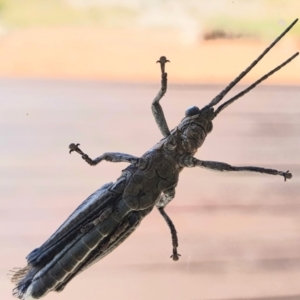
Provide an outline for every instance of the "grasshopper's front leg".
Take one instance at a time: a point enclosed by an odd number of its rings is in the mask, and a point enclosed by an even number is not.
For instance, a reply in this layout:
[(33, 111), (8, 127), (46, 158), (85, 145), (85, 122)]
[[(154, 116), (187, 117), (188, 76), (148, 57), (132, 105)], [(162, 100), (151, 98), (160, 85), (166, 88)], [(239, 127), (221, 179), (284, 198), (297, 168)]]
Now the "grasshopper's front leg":
[(285, 172), (276, 170), (277, 169), (269, 169), (260, 167), (252, 166), (239, 166), (241, 167), (232, 166), (226, 163), (211, 161), (204, 161), (196, 159), (197, 158), (189, 157), (191, 158), (186, 160), (187, 164), (186, 166), (189, 167), (194, 167), (198, 166), (204, 168), (212, 170), (220, 171), (224, 172), (229, 171), (244, 171), (255, 172), (272, 175), (279, 175), (284, 177), (284, 181), (285, 181), (292, 178), (292, 174), (288, 171)]
[(152, 106), (152, 112), (156, 122), (163, 136), (166, 137), (170, 135), (170, 132), (164, 115), (163, 110), (159, 102), (166, 92), (167, 88), (167, 73), (165, 73), (165, 63), (170, 61), (168, 60), (167, 60), (165, 56), (163, 56), (156, 62), (160, 63), (161, 67), (162, 78), (161, 81), (161, 88), (154, 100), (153, 99)]
[(86, 154), (78, 147), (81, 144), (75, 144), (73, 143), (69, 145), (70, 152), (69, 150), (70, 155), (72, 151), (74, 151), (80, 154), (82, 157), (89, 165), (94, 166), (104, 160), (106, 161), (115, 162), (125, 162), (134, 163), (138, 162), (139, 158), (128, 154), (113, 152), (108, 152), (94, 159), (92, 159)]

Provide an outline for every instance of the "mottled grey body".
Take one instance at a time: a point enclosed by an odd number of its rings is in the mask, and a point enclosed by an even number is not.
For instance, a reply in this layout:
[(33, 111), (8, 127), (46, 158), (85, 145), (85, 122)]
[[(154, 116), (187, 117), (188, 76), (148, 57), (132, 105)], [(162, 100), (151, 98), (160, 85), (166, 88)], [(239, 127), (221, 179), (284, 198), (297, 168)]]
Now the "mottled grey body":
[(115, 183), (106, 184), (84, 201), (53, 235), (40, 247), (31, 252), (27, 257), (28, 266), (15, 272), (12, 279), (17, 284), (13, 294), (21, 299), (39, 299), (51, 291), (61, 291), (73, 277), (109, 253), (119, 245), (135, 230), (143, 219), (156, 206), (170, 228), (172, 238), (173, 260), (177, 261), (180, 256), (177, 252), (178, 242), (177, 233), (174, 225), (164, 210), (167, 204), (174, 198), (180, 172), (186, 167), (201, 167), (207, 169), (221, 171), (246, 171), (283, 176), (285, 180), (292, 177), (291, 173), (276, 170), (250, 166), (232, 166), (225, 163), (210, 161), (204, 161), (194, 158), (195, 154), (213, 128), (212, 121), (223, 109), (288, 63), (298, 55), (297, 53), (280, 65), (262, 77), (249, 87), (214, 110), (213, 106), (219, 103), (232, 87), (240, 81), (262, 58), (295, 24), (296, 20), (243, 72), (207, 105), (203, 108), (193, 107), (187, 110), (185, 118), (170, 132), (159, 102), (167, 90), (167, 73), (165, 73), (165, 63), (170, 62), (164, 57), (160, 58), (162, 76), (161, 89), (152, 104), (152, 111), (157, 124), (164, 138), (140, 158), (128, 154), (118, 153), (106, 153), (93, 160), (78, 148), (79, 144), (70, 144), (70, 152), (77, 151), (87, 163), (93, 166), (104, 160), (115, 162), (127, 162), (131, 164), (122, 173)]
[[(38, 299), (44, 296), (50, 291), (61, 291), (74, 276), (112, 251), (134, 231), (141, 221), (153, 208), (161, 200), (167, 197), (161, 197), (163, 192), (173, 191), (178, 181), (178, 176), (181, 169), (174, 159), (167, 157), (163, 146), (160, 142), (157, 149), (152, 149), (135, 162), (125, 169), (115, 183), (107, 184), (92, 195), (86, 200), (93, 199), (81, 205), (46, 243), (34, 251), (27, 257), (32, 267), (29, 273), (35, 274), (30, 282), (26, 282), (26, 278), (19, 283), (27, 288), (22, 291), (26, 300), (26, 292), (30, 293), (31, 298)], [(82, 218), (87, 218), (85, 214), (87, 210), (92, 211), (98, 206), (104, 206), (97, 214), (92, 214), (91, 219), (80, 226)], [(66, 235), (74, 230), (74, 226), (77, 230), (73, 237)]]

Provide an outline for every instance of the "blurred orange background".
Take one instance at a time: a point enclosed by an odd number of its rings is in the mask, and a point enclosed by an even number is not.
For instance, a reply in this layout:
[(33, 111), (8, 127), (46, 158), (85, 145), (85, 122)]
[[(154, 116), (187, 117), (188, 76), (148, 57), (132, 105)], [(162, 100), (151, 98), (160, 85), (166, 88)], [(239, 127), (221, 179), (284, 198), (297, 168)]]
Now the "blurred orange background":
[[(43, 243), (85, 198), (105, 183), (115, 180), (127, 165), (104, 162), (92, 169), (76, 154), (68, 155), (68, 144), (79, 141), (83, 150), (93, 158), (107, 151), (122, 152), (140, 156), (162, 138), (151, 113), (151, 103), (160, 86), (160, 68), (155, 61), (163, 54), (172, 62), (166, 66), (169, 80), (168, 92), (161, 102), (170, 128), (175, 127), (182, 118), (186, 109), (193, 105), (204, 106), (257, 57), (299, 14), (300, 2), (296, 0), (230, 0), (199, 1), (75, 0), (0, 0), (0, 87), (1, 197), (0, 298), (10, 300), (13, 286), (7, 276), (8, 270), (26, 265), (25, 255)], [(171, 260), (171, 239), (168, 227), (155, 209), (143, 222), (133, 235), (112, 253), (71, 281), (61, 294), (49, 293), (45, 299), (127, 299), (276, 300), (300, 300), (300, 179), (300, 85), (300, 59), (298, 57), (264, 83), (222, 112), (214, 122), (214, 129), (196, 156), (200, 159), (222, 161), (235, 165), (252, 165), (292, 171), (293, 179), (285, 183), (281, 177), (256, 174), (220, 173), (197, 169), (184, 170), (181, 175), (175, 198), (166, 209), (178, 230), (180, 260), (175, 263)], [(229, 96), (237, 93), (298, 51), (300, 47), (300, 24), (297, 24), (242, 81)]]
[[(231, 80), (244, 68), (292, 21), (298, 16), (294, 13), (300, 8), (299, 1), (237, 1), (217, 0), (210, 3), (206, 1), (138, 1), (134, 0), (120, 1), (95, 0), (41, 1), (33, 0), (19, 1), (2, 0), (1, 10), (2, 18), (0, 34), (0, 76), (8, 77), (95, 79), (105, 80), (157, 82), (157, 68), (153, 63), (163, 54), (169, 57), (172, 63), (168, 69), (173, 82), (182, 83), (226, 83)], [(276, 46), (263, 62), (248, 75), (244, 82), (251, 82), (264, 72), (273, 68), (299, 49), (300, 31), (297, 25), (281, 43)], [(268, 83), (285, 84), (299, 84), (299, 60), (297, 60), (267, 81)]]

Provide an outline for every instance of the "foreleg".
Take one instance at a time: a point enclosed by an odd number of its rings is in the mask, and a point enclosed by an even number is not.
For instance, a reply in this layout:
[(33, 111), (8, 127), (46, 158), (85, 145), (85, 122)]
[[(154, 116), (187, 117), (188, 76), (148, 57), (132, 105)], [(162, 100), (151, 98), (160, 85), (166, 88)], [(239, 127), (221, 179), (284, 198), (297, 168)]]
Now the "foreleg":
[(158, 62), (161, 64), (162, 79), (161, 80), (161, 88), (154, 100), (153, 99), (152, 106), (152, 112), (156, 122), (163, 136), (165, 137), (169, 136), (170, 132), (164, 115), (163, 110), (159, 102), (166, 92), (167, 88), (167, 73), (165, 73), (164, 64), (169, 61), (163, 55)]
[(115, 162), (123, 162), (134, 163), (138, 162), (139, 158), (131, 155), (122, 153), (114, 152), (108, 152), (94, 159), (92, 159), (86, 154), (79, 149), (79, 144), (75, 144), (71, 143), (69, 147), (70, 151), (69, 150), (70, 153), (74, 151), (80, 154), (82, 157), (89, 165), (94, 166), (104, 160), (106, 161)]
[(283, 176), (285, 181), (292, 178), (292, 174), (288, 171), (285, 172), (276, 170), (277, 169), (269, 169), (260, 167), (252, 166), (239, 166), (241, 167), (232, 166), (226, 163), (211, 161), (204, 161), (196, 159), (191, 157), (189, 161), (189, 163), (186, 159), (187, 165), (185, 166), (190, 167), (196, 167), (198, 166), (207, 169), (219, 171), (244, 171), (255, 172), (272, 175), (278, 175)]

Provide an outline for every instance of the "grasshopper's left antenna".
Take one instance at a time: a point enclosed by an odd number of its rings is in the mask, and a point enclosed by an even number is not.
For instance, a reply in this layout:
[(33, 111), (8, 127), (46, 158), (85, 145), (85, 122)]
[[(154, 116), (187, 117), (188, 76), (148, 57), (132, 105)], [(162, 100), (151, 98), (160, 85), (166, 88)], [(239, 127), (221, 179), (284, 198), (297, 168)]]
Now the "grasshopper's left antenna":
[(259, 57), (251, 63), (251, 65), (247, 68), (237, 77), (223, 90), (208, 104), (209, 108), (215, 105), (220, 102), (229, 91), (246, 75), (262, 58), (268, 53), (270, 49), (274, 47), (274, 46), (290, 29), (297, 23), (298, 19), (295, 19), (291, 24), (291, 25), (286, 28), (283, 33), (279, 36), (271, 43), (269, 47), (267, 47)]

